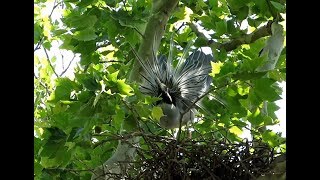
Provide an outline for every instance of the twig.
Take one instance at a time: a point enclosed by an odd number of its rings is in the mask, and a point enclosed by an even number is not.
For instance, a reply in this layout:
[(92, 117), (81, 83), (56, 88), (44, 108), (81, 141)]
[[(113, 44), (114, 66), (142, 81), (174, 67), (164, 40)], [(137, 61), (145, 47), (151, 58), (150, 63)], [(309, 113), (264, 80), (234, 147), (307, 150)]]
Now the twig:
[(47, 59), (48, 62), (53, 71), (56, 76), (56, 77), (60, 77), (59, 76), (56, 72), (53, 66), (50, 61), (49, 56), (46, 49), (43, 47), (43, 49), (46, 55)]
[(238, 38), (236, 38), (224, 43), (217, 43), (212, 41), (205, 37), (205, 35), (198, 30), (196, 26), (192, 23), (189, 23), (189, 25), (192, 30), (197, 36), (202, 38), (206, 40), (208, 45), (209, 45), (218, 49), (225, 49), (227, 52), (235, 49), (241, 45), (244, 44), (250, 44), (263, 37), (268, 36), (272, 34), (271, 29), (271, 25), (273, 21), (268, 21), (267, 25), (261, 27), (253, 32), (249, 34), (245, 34), (242, 36)]
[(241, 45), (244, 44), (250, 44), (263, 37), (268, 36), (272, 34), (271, 29), (271, 27), (272, 21), (269, 21), (266, 25), (261, 27), (253, 32), (249, 34), (246, 34), (238, 38), (236, 38), (228, 42), (223, 43), (218, 46), (218, 49), (225, 49), (226, 51), (230, 51), (235, 49)]
[(175, 32), (177, 33), (185, 24), (185, 22), (183, 22), (178, 28)]
[(50, 15), (49, 16), (50, 20), (51, 18), (51, 17), (53, 13), (53, 12), (58, 6), (58, 5), (62, 3), (64, 1), (61, 1), (57, 3), (57, 0), (55, 0), (54, 4), (55, 4), (52, 10), (51, 11)]
[(207, 172), (209, 174), (213, 180), (220, 180), (220, 178), (213, 174), (212, 174), (210, 169), (200, 161), (192, 156), (191, 154), (187, 153), (190, 157), (192, 159), (201, 165)]
[(73, 58), (71, 60), (66, 68), (66, 69), (63, 70), (63, 72), (61, 72), (60, 76), (62, 76), (69, 68), (74, 59), (75, 59), (76, 55), (74, 54)]
[(132, 28), (144, 39), (145, 39), (145, 37), (136, 27)]
[(43, 36), (42, 36), (36, 46), (34, 50), (34, 52), (38, 50), (39, 48), (40, 50), (40, 46), (42, 45), (43, 40)]
[[(48, 17), (49, 17), (50, 20), (51, 18), (51, 17), (53, 13), (53, 12), (58, 6), (58, 5), (62, 3), (62, 1), (61, 1), (56, 4), (57, 0), (55, 0), (54, 4), (55, 4), (50, 13)], [(42, 45), (44, 38), (44, 36), (42, 36), (36, 46), (34, 50), (34, 52), (39, 49), (40, 49), (41, 44)]]
[(123, 63), (123, 61), (113, 60), (110, 60), (106, 61), (99, 61), (99, 63), (109, 63), (116, 62)]
[(207, 45), (216, 46), (219, 44), (213, 41), (214, 40), (209, 40), (204, 34), (200, 32), (194, 23), (191, 22), (189, 23), (188, 24), (191, 29), (198, 37), (198, 38), (202, 38), (206, 40), (207, 44)]

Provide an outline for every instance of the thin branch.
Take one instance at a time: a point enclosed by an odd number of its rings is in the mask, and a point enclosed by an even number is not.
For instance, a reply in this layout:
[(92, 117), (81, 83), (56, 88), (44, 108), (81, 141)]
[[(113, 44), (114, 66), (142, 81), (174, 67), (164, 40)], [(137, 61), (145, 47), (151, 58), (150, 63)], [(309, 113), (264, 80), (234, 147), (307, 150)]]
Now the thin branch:
[(206, 165), (204, 165), (202, 161), (200, 161), (190, 154), (186, 152), (186, 154), (188, 154), (190, 158), (197, 162), (198, 164), (204, 168), (213, 180), (220, 180), (220, 178), (211, 172), (213, 170), (209, 169)]
[(56, 72), (53, 66), (50, 61), (49, 56), (46, 49), (43, 47), (45, 53), (47, 58), (47, 60), (54, 73), (56, 76), (56, 77), (60, 77), (59, 76)]
[(113, 60), (110, 60), (106, 61), (99, 61), (99, 63), (110, 63), (114, 62), (123, 63), (123, 61)]
[(144, 39), (145, 39), (145, 37), (136, 27), (132, 28)]
[(66, 69), (64, 69), (64, 71), (59, 75), (61, 76), (68, 70), (70, 66), (74, 59), (75, 59), (76, 56), (75, 53), (72, 59), (69, 63)]
[(207, 45), (216, 46), (219, 44), (213, 41), (208, 39), (204, 34), (200, 32), (194, 23), (188, 23), (188, 24), (191, 29), (198, 37), (198, 38), (202, 38), (206, 40), (207, 44)]
[(41, 82), (40, 77), (37, 77), (34, 72), (34, 77), (38, 80), (39, 84), (45, 89), (45, 93), (48, 95), (50, 95), (50, 94), (49, 90), (47, 86)]
[(228, 42), (220, 44), (218, 47), (218, 49), (225, 49), (226, 51), (230, 51), (235, 49), (241, 45), (244, 44), (250, 44), (263, 37), (268, 36), (272, 34), (271, 29), (271, 27), (272, 21), (269, 21), (266, 25), (261, 27), (253, 32), (249, 34), (246, 34), (238, 38), (232, 40)]
[(40, 78), (36, 76), (34, 72), (34, 76), (37, 80), (38, 79)]
[(57, 0), (55, 0), (54, 4), (55, 4), (52, 10), (51, 11), (50, 15), (49, 16), (50, 20), (51, 19), (51, 15), (52, 17), (53, 12), (58, 6), (58, 5), (62, 3), (62, 1), (61, 1), (57, 3)]
[[(55, 4), (50, 13), (48, 17), (49, 17), (50, 20), (51, 18), (51, 17), (54, 11), (58, 6), (58, 5), (62, 3), (64, 1), (61, 1), (57, 3), (57, 0), (55, 0), (54, 4)], [(44, 36), (42, 36), (36, 46), (34, 50), (34, 52), (38, 50), (42, 44), (44, 39)]]
[(240, 37), (236, 38), (224, 43), (217, 43), (212, 41), (205, 37), (205, 35), (199, 31), (195, 25), (196, 24), (190, 23), (188, 23), (193, 32), (200, 38), (201, 38), (205, 39), (208, 43), (207, 44), (218, 49), (225, 49), (227, 52), (235, 49), (243, 44), (250, 44), (263, 37), (268, 36), (272, 34), (271, 29), (271, 25), (273, 21), (269, 21), (266, 25), (261, 27), (253, 32), (249, 34), (246, 34)]
[(38, 50), (39, 48), (40, 50), (40, 46), (42, 45), (43, 40), (43, 36), (42, 36), (36, 46), (34, 50), (34, 52)]
[(65, 69), (64, 64), (64, 56), (61, 52), (60, 50), (59, 52), (61, 56), (61, 59), (62, 69)]
[(183, 22), (178, 28), (175, 32), (178, 33), (176, 32), (180, 32), (179, 31), (185, 24), (185, 22)]

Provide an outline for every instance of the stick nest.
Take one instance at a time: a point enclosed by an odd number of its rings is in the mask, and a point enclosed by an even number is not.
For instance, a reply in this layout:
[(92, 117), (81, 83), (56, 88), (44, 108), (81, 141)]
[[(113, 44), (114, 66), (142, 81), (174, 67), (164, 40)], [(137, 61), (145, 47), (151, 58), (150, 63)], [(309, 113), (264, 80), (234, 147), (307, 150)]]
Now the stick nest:
[(194, 140), (186, 139), (178, 142), (176, 139), (172, 138), (164, 137), (153, 135), (142, 135), (144, 141), (143, 145), (137, 147), (137, 157), (135, 162), (127, 164), (125, 175), (125, 179), (167, 179), (182, 180), (205, 179), (228, 180), (251, 179), (255, 179), (258, 177), (271, 171), (271, 164), (275, 158), (273, 149), (266, 144), (260, 141), (232, 143), (226, 141), (206, 140)]

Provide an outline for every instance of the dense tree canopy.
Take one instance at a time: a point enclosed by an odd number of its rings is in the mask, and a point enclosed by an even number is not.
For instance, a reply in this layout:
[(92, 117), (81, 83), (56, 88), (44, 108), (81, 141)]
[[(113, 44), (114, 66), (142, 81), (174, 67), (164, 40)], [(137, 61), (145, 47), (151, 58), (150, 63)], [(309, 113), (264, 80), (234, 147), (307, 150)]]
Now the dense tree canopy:
[[(286, 139), (281, 133), (272, 131), (268, 127), (279, 124), (279, 120), (275, 113), (279, 108), (275, 102), (281, 99), (282, 90), (278, 84), (286, 80), (286, 61), (285, 26), (286, 4), (285, 0), (208, 0), (204, 1), (188, 0), (56, 0), (34, 0), (34, 171), (35, 179), (89, 179), (97, 172), (97, 168), (115, 156), (131, 149), (138, 156), (123, 157), (126, 161), (126, 168), (121, 168), (121, 176), (127, 178), (147, 177), (141, 171), (154, 178), (165, 179), (162, 170), (145, 170), (162, 161), (159, 154), (163, 153), (176, 161), (184, 160), (187, 171), (208, 166), (198, 177), (217, 179), (233, 179), (222, 175), (209, 164), (214, 160), (228, 166), (222, 155), (239, 157), (236, 163), (241, 163), (225, 172), (235, 177), (266, 177), (271, 174), (278, 155), (286, 155)], [(213, 80), (210, 91), (203, 99), (203, 108), (199, 109), (196, 122), (180, 129), (167, 130), (159, 127), (159, 119), (163, 114), (160, 107), (153, 105), (157, 98), (144, 95), (139, 90), (140, 74), (142, 70), (135, 56), (135, 50), (142, 60), (152, 56), (152, 47), (160, 54), (168, 56), (171, 41), (173, 41), (173, 55), (177, 61), (187, 46), (191, 45), (190, 50), (202, 47), (215, 57), (211, 74)], [(253, 161), (260, 156), (267, 156), (269, 161), (261, 160), (268, 168), (264, 169)], [(180, 144), (184, 155), (177, 158), (171, 152)], [(243, 131), (249, 131), (248, 141), (242, 137)], [(178, 172), (181, 179), (186, 178), (186, 174), (182, 175), (175, 165), (174, 170)], [(214, 159), (209, 152), (221, 152)], [(204, 156), (207, 161), (201, 164), (199, 156)], [(262, 146), (269, 150), (261, 151), (257, 150), (258, 146)], [(285, 169), (281, 168), (276, 175), (285, 173)], [(198, 143), (203, 141), (204, 149)], [(57, 46), (60, 51), (53, 51)], [(253, 170), (259, 166), (259, 171)], [(243, 167), (240, 172), (238, 166)], [(250, 162), (244, 159), (249, 158)]]

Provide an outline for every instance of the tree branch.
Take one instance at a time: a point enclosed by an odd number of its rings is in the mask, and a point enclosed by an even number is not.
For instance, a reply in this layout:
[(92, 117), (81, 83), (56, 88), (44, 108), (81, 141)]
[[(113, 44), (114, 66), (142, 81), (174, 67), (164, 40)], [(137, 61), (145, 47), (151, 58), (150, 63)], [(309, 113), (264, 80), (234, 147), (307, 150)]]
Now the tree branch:
[(43, 47), (45, 53), (47, 58), (47, 60), (54, 73), (56, 76), (56, 77), (60, 77), (59, 76), (56, 72), (53, 66), (50, 61), (49, 56), (45, 48)]
[(208, 39), (204, 34), (200, 32), (194, 23), (188, 23), (188, 24), (192, 31), (196, 34), (198, 38), (202, 38), (206, 40), (208, 45), (215, 46), (216, 46), (219, 44), (213, 41)]
[(219, 48), (217, 49), (224, 49), (227, 51), (231, 51), (243, 44), (249, 44), (254, 42), (259, 39), (263, 37), (268, 36), (272, 34), (271, 29), (272, 20), (267, 23), (267, 25), (261, 27), (253, 32), (249, 34), (245, 34), (244, 36), (237, 38), (225, 43), (223, 43), (217, 47)]
[(43, 36), (42, 36), (36, 46), (34, 50), (34, 52), (38, 50), (39, 48), (40, 50), (40, 46), (42, 45), (43, 40)]
[(51, 11), (50, 15), (48, 16), (51, 20), (51, 17), (54, 11), (58, 6), (59, 5), (64, 1), (57, 2), (57, 0), (55, 0), (53, 9)]
[[(147, 23), (143, 36), (142, 41), (139, 47), (138, 54), (140, 58), (144, 61), (147, 59), (152, 59), (152, 51), (157, 51), (160, 44), (161, 38), (164, 33), (167, 22), (170, 16), (178, 3), (178, 0), (153, 0), (152, 14), (148, 22)], [(134, 61), (133, 68), (131, 71), (129, 78), (129, 81), (140, 81), (141, 77), (137, 75), (138, 73), (144, 71), (138, 61)]]
[(69, 68), (74, 59), (75, 59), (76, 56), (75, 53), (72, 59), (69, 63), (67, 67), (65, 67), (67, 68), (62, 71), (64, 72), (61, 72), (60, 76), (62, 76)]
[(123, 61), (113, 60), (108, 60), (106, 61), (99, 61), (99, 63), (111, 63), (115, 62), (119, 63), (123, 63)]
[(193, 32), (200, 38), (202, 38), (206, 40), (211, 47), (214, 47), (218, 49), (224, 49), (227, 51), (231, 51), (235, 49), (243, 44), (249, 44), (254, 42), (259, 39), (263, 37), (268, 36), (272, 34), (271, 29), (272, 20), (267, 23), (267, 25), (261, 27), (253, 32), (249, 34), (246, 34), (238, 38), (236, 38), (224, 43), (217, 43), (205, 37), (205, 35), (198, 30), (195, 24), (191, 23), (189, 23), (189, 25)]
[[(49, 17), (50, 20), (51, 18), (51, 17), (54, 11), (58, 6), (59, 5), (64, 1), (61, 1), (57, 3), (57, 0), (55, 0), (54, 5), (54, 6), (51, 11), (48, 17)], [(44, 38), (44, 36), (42, 36), (36, 46), (34, 50), (34, 52), (39, 49), (40, 49), (41, 44), (42, 45)]]

